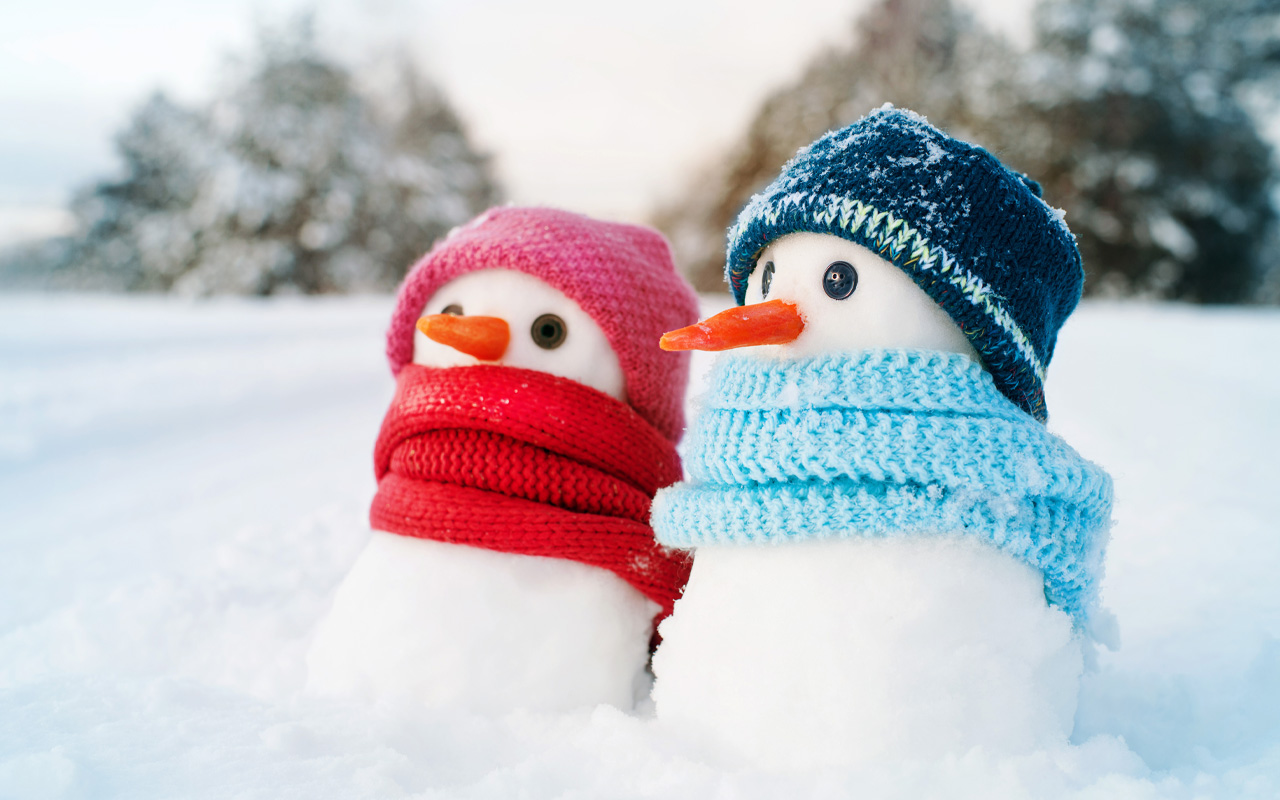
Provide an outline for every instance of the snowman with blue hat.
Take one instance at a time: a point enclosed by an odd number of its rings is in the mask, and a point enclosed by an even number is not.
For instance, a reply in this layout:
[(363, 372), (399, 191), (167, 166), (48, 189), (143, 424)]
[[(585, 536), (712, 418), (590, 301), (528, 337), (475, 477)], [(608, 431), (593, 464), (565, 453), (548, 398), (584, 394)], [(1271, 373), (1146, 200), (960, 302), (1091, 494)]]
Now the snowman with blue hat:
[(752, 763), (784, 767), (843, 765), (889, 758), (933, 758), (972, 750), (1018, 753), (1067, 742), (1086, 655), (1107, 616), (1096, 603), (1113, 493), (1109, 476), (1046, 429), (1045, 376), (1060, 328), (1081, 297), (1081, 258), (1062, 216), (1041, 199), (1040, 187), (980, 148), (953, 138), (910, 111), (885, 107), (803, 149), (745, 209), (729, 232), (727, 276), (738, 307), (662, 337), (665, 350), (735, 350), (717, 362), (686, 446), (687, 480), (658, 493), (651, 520), (660, 543), (696, 551), (692, 575), (654, 658), (657, 717)]

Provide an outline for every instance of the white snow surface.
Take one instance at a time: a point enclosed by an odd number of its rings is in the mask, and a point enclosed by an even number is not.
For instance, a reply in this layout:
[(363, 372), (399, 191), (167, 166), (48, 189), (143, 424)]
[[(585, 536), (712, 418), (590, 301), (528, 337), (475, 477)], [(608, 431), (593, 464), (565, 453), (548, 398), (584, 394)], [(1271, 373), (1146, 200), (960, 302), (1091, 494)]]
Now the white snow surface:
[(1273, 310), (1208, 310), (1174, 306), (1088, 305), (1068, 322), (1049, 373), (1050, 428), (1115, 476), (1117, 502), (1102, 599), (1118, 618), (1121, 646), (1083, 676), (1072, 742), (1012, 756), (983, 751), (795, 772), (729, 760), (696, 734), (653, 718), (648, 705), (631, 714), (606, 705), (567, 713), (516, 712), (500, 715), (313, 697), (305, 692), (305, 654), (337, 587), (369, 537), (365, 514), (374, 489), (370, 449), (393, 387), (382, 354), (389, 299), (184, 302), (166, 299), (0, 296), (0, 651), (0, 798), (339, 797), (689, 797), (1271, 798), (1280, 793), (1280, 427), (1279, 313)]

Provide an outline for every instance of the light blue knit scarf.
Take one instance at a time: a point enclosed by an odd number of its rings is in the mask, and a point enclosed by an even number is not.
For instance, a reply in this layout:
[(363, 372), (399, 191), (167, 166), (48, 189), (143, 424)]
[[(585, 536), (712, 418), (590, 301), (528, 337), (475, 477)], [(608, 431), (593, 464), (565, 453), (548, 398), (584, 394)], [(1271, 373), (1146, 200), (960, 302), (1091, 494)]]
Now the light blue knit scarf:
[(684, 464), (690, 479), (657, 493), (651, 521), (660, 542), (677, 549), (724, 543), (776, 543), (806, 539), (946, 535), (984, 540), (1043, 572), (1046, 598), (1084, 624), (1094, 597), (1109, 522), (1112, 493), (1110, 478), (1000, 394), (988, 373), (963, 355), (924, 351), (875, 350), (852, 356), (780, 361), (743, 357), (721, 359), (712, 370), (711, 386), (687, 442)]

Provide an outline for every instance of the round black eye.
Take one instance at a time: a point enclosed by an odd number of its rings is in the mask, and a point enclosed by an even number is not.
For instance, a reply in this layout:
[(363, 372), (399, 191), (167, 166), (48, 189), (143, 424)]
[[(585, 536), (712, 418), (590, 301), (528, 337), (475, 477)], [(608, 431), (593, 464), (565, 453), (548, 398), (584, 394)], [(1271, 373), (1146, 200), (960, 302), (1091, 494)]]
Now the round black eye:
[(462, 316), (464, 312), (462, 307), (457, 304), (450, 304), (443, 309), (441, 313), (458, 316)]
[(858, 281), (857, 273), (853, 266), (843, 261), (837, 261), (830, 264), (824, 272), (823, 285), (826, 294), (833, 299), (842, 300), (848, 298), (856, 289)]
[(565, 322), (559, 316), (552, 314), (543, 314), (534, 321), (531, 330), (532, 339), (541, 348), (550, 350), (559, 347), (565, 340), (567, 334)]
[(762, 293), (762, 299), (767, 297), (770, 289), (772, 280), (775, 270), (774, 262), (770, 261), (765, 265), (762, 277), (761, 287)]

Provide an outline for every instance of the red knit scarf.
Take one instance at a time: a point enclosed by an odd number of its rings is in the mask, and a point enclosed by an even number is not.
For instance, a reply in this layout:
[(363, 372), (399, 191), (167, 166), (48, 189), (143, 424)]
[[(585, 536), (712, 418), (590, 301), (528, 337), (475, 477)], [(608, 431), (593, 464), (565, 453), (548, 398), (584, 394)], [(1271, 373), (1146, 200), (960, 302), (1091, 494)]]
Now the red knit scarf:
[(580, 383), (539, 372), (503, 366), (432, 368), (409, 364), (399, 373), (395, 395), (378, 437), (374, 455), (378, 487), (371, 511), (372, 527), (389, 532), (513, 553), (569, 559), (612, 571), (663, 608), (659, 619), (670, 613), (687, 580), (690, 566), (686, 555), (657, 545), (647, 519), (654, 491), (681, 478), (680, 462), (674, 446), (629, 406)]

